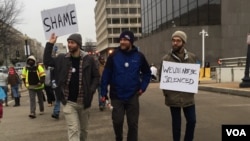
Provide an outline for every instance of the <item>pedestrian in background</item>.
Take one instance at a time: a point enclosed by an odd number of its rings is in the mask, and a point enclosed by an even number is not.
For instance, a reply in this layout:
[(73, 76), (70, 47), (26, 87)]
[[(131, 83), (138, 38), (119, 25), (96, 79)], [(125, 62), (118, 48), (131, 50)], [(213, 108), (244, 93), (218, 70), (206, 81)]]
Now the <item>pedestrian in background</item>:
[(5, 103), (5, 106), (8, 106), (8, 77), (7, 70), (5, 74), (5, 72), (0, 72), (0, 86), (4, 91), (6, 96), (5, 97), (5, 101), (4, 99)]
[(115, 134), (116, 141), (123, 141), (123, 129), (124, 117), (126, 113), (128, 128), (127, 137), (127, 141), (138, 141), (138, 131), (139, 109), (139, 98), (146, 89), (150, 81), (151, 73), (149, 65), (145, 57), (142, 53), (138, 51), (137, 47), (133, 45), (134, 40), (134, 36), (133, 32), (129, 31), (125, 31), (120, 34), (120, 45), (113, 53), (108, 56), (102, 76), (101, 83), (101, 89), (102, 101), (105, 101), (105, 97), (107, 97), (108, 85), (110, 85), (109, 96), (110, 94), (111, 104), (113, 107), (112, 114), (113, 126)]
[(44, 112), (44, 102), (43, 93), (45, 78), (45, 73), (44, 68), (40, 65), (37, 64), (36, 59), (33, 55), (29, 56), (26, 62), (26, 66), (24, 67), (23, 68), (22, 73), (22, 77), (23, 83), (28, 90), (29, 94), (30, 102), (30, 112), (29, 117), (33, 119), (36, 118), (36, 94), (38, 98), (38, 99), (40, 114), (41, 116)]
[(15, 101), (15, 104), (13, 106), (15, 107), (20, 106), (20, 100), (19, 87), (20, 81), (21, 81), (19, 76), (14, 67), (10, 67), (9, 69), (8, 76), (8, 84), (10, 84), (11, 90), (12, 93)]
[(52, 57), (52, 52), (54, 44), (56, 43), (57, 37), (53, 32), (50, 38), (45, 47), (43, 60), (44, 64), (50, 66), (54, 67), (55, 89), (56, 97), (62, 102), (64, 115), (68, 126), (68, 141), (87, 141), (88, 126), (90, 110), (91, 105), (94, 94), (98, 86), (99, 80), (99, 74), (96, 62), (92, 56), (88, 55), (88, 53), (80, 50), (82, 46), (82, 38), (80, 34), (74, 34), (70, 35), (67, 39), (69, 52), (65, 54), (60, 54), (55, 57)]
[(151, 72), (151, 80), (153, 81), (157, 81), (158, 76), (157, 78), (157, 76), (158, 70), (154, 64), (151, 64), (150, 68)]
[[(100, 76), (100, 81), (101, 83), (101, 78), (104, 68), (105, 64), (105, 60), (103, 56), (99, 56), (98, 59), (98, 68)], [(98, 91), (98, 96), (99, 110), (102, 111), (104, 110), (105, 106), (105, 102), (104, 102), (100, 99), (102, 98), (101, 93), (101, 85), (99, 82)]]
[(53, 69), (53, 67), (48, 66), (44, 65), (46, 75), (45, 78), (45, 84), (44, 88), (46, 93), (47, 99), (48, 107), (52, 107), (53, 105), (54, 100), (55, 102), (55, 98), (54, 93), (52, 88), (52, 84), (51, 79), (52, 81), (52, 74), (51, 76)]
[[(163, 89), (163, 93), (165, 97), (165, 104), (170, 107), (170, 109), (172, 120), (172, 130), (173, 140), (176, 141), (180, 141), (181, 137), (181, 110), (183, 110), (186, 120), (186, 127), (185, 132), (184, 141), (193, 141), (196, 122), (196, 115), (195, 106), (194, 93), (190, 93), (178, 91), (164, 90)], [(177, 62), (180, 63), (197, 63), (198, 61), (197, 57), (192, 53), (187, 51), (185, 47), (187, 40), (187, 36), (185, 32), (181, 31), (177, 31), (172, 34), (172, 48), (168, 54), (167, 54), (163, 57), (163, 61)]]
[(1, 120), (3, 116), (3, 103), (5, 99), (6, 95), (3, 89), (0, 87), (0, 122), (1, 124)]

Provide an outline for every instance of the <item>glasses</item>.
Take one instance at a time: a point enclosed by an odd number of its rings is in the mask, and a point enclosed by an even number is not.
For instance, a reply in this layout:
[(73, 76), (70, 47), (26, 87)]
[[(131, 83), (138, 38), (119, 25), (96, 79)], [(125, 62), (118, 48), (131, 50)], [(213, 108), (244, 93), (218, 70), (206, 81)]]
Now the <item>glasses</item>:
[(172, 42), (181, 43), (183, 41), (180, 39), (172, 39)]

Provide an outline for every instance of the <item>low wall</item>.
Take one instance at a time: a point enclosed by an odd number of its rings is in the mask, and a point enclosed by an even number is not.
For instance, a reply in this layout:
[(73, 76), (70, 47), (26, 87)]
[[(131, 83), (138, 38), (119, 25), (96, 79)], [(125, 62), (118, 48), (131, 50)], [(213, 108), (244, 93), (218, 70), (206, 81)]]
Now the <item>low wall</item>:
[(220, 83), (221, 82), (242, 82), (242, 78), (244, 77), (245, 69), (245, 67), (217, 67), (215, 70), (215, 76), (216, 82)]

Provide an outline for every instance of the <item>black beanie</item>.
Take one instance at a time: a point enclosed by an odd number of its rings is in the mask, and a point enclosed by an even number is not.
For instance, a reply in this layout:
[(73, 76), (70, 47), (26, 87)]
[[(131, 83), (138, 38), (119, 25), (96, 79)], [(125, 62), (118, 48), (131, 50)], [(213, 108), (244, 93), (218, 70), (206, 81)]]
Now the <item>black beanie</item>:
[(80, 34), (74, 33), (76, 34), (72, 34), (67, 38), (67, 42), (68, 40), (72, 40), (75, 41), (81, 48), (82, 44), (82, 38)]
[(132, 45), (134, 41), (134, 33), (130, 31), (126, 30), (127, 31), (123, 31), (120, 35), (120, 41), (123, 37), (124, 38), (130, 41)]

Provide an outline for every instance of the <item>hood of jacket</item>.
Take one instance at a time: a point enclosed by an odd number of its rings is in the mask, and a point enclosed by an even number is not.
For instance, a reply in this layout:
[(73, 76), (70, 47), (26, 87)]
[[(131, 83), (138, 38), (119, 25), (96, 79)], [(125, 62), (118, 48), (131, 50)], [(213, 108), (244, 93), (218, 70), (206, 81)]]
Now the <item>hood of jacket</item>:
[(28, 57), (26, 61), (26, 66), (29, 67), (31, 66), (28, 64), (28, 60), (34, 60), (35, 61), (35, 65), (33, 66), (36, 66), (37, 65), (36, 58), (32, 55)]

